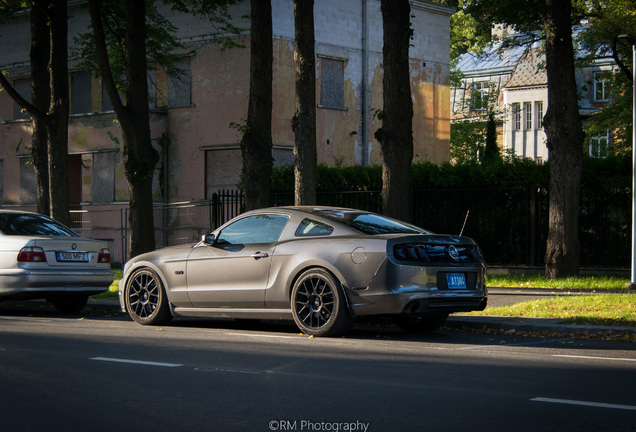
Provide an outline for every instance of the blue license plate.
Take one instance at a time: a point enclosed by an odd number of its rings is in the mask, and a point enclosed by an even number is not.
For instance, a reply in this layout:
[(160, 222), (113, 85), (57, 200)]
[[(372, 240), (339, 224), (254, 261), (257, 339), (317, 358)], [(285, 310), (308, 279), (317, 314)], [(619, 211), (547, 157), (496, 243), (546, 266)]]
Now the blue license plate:
[(467, 289), (465, 274), (461, 273), (449, 273), (446, 275), (447, 279), (447, 285), (449, 289)]

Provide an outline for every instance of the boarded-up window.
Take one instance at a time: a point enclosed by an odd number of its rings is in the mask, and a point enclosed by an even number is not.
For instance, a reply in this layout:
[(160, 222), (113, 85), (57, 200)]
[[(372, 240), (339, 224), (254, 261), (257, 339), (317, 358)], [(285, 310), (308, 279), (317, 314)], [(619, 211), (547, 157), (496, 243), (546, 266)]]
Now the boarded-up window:
[[(31, 88), (31, 79), (21, 79), (13, 81), (13, 86), (17, 93), (21, 95), (24, 99), (30, 102), (32, 101)], [(30, 114), (24, 110), (23, 110), (21, 106), (14, 102), (13, 117), (14, 120), (22, 119), (26, 119), (30, 118)]]
[(186, 58), (177, 62), (175, 66), (178, 71), (176, 75), (170, 76), (166, 73), (165, 69), (158, 65), (153, 69), (149, 69), (148, 76), (149, 94), (152, 95), (149, 106), (151, 109), (158, 108), (174, 108), (191, 106), (191, 73), (190, 58)]
[(106, 153), (97, 153), (93, 155), (92, 197), (93, 203), (98, 204), (112, 203), (114, 201), (115, 191), (115, 162), (117, 153), (113, 152)]
[(211, 149), (205, 151), (206, 163), (206, 199), (211, 199), (213, 194), (219, 190), (236, 189), (240, 179), (240, 174), (242, 170), (242, 158), (240, 148), (233, 149), (218, 149), (220, 150)]
[(90, 74), (86, 72), (77, 72), (72, 75), (71, 80), (71, 114), (80, 114), (92, 112), (91, 101), (91, 88), (92, 78)]
[(345, 109), (344, 100), (344, 60), (325, 58), (321, 58), (321, 86), (320, 107), (324, 108)]
[(168, 84), (167, 88), (168, 94), (168, 105), (170, 108), (179, 107), (187, 107), (191, 105), (191, 79), (190, 58), (186, 58), (176, 63), (176, 67), (181, 71), (179, 77), (168, 77)]
[(28, 157), (19, 158), (20, 162), (20, 205), (35, 205), (37, 202), (37, 190), (34, 166), (33, 163), (32, 158)]

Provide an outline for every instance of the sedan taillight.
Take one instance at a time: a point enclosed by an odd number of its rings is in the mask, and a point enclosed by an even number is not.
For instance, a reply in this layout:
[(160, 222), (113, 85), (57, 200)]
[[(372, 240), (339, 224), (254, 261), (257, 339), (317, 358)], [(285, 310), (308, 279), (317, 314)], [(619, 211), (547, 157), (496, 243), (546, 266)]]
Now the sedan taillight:
[(47, 263), (46, 256), (43, 249), (39, 247), (23, 247), (19, 253), (17, 258), (18, 262), (42, 262)]
[(98, 255), (97, 263), (110, 263), (111, 261), (110, 254), (108, 249), (101, 249)]

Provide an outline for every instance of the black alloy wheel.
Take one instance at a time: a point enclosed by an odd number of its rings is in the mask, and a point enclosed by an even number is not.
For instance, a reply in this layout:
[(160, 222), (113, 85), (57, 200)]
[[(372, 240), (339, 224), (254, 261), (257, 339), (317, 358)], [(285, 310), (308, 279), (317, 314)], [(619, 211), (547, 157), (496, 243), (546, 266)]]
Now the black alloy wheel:
[(291, 298), (293, 318), (300, 330), (307, 334), (315, 336), (334, 336), (342, 334), (349, 330), (354, 322), (348, 310), (343, 292), (330, 272), (320, 268), (306, 270), (298, 279), (294, 285)]
[(135, 271), (127, 280), (124, 295), (126, 309), (133, 320), (144, 325), (160, 325), (169, 322), (172, 318), (165, 292), (164, 286), (156, 272), (148, 268), (142, 268)]

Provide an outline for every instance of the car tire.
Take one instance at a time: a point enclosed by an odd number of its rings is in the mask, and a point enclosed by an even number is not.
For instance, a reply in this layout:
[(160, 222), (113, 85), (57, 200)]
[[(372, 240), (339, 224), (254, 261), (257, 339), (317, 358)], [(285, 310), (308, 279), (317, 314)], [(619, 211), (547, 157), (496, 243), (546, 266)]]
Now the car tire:
[(71, 295), (52, 299), (51, 302), (57, 311), (66, 314), (74, 314), (79, 312), (86, 306), (88, 299), (88, 295)]
[(335, 336), (343, 334), (349, 330), (353, 323), (353, 319), (349, 312), (343, 291), (331, 273), (324, 269), (316, 268), (303, 272), (293, 286), (291, 297), (291, 305), (293, 317), (296, 324), (303, 333), (314, 336)]
[(399, 315), (394, 317), (394, 323), (403, 330), (411, 332), (426, 332), (436, 330), (442, 326), (448, 318), (449, 314), (440, 314), (438, 315), (425, 316), (407, 315)]
[(156, 272), (149, 268), (140, 268), (134, 272), (127, 280), (124, 292), (124, 300), (126, 309), (131, 318), (136, 322), (143, 325), (161, 325), (170, 321), (172, 317), (165, 291), (164, 285)]

